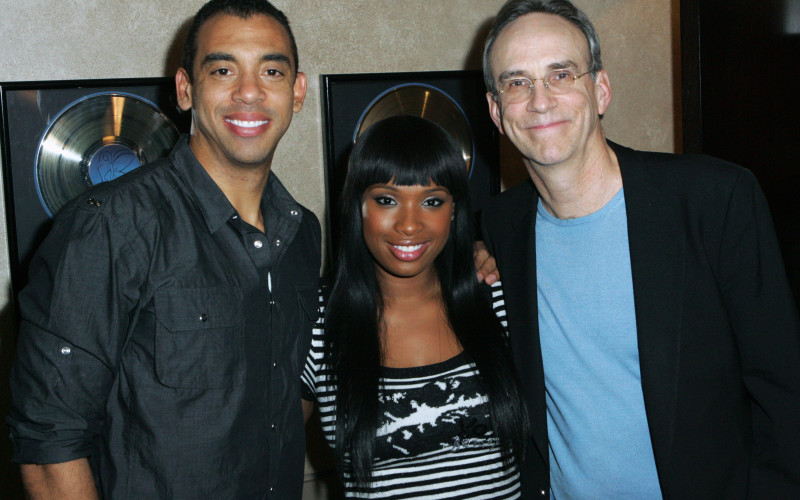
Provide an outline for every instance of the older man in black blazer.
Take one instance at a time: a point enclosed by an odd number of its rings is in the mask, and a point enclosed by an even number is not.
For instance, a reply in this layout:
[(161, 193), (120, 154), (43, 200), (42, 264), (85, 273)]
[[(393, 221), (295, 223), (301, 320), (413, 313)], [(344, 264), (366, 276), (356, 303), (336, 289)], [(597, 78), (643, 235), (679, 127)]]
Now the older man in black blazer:
[(606, 141), (600, 120), (611, 102), (611, 85), (601, 62), (597, 34), (586, 16), (566, 0), (511, 0), (501, 9), (485, 46), (484, 67), (490, 113), (496, 125), (520, 150), (532, 181), (509, 190), (493, 200), (483, 213), (484, 237), (503, 274), (508, 320), (514, 357), (524, 385), (533, 428), (533, 444), (522, 470), (526, 497), (585, 498), (800, 498), (800, 322), (786, 278), (767, 205), (756, 181), (746, 169), (710, 157), (639, 152)]

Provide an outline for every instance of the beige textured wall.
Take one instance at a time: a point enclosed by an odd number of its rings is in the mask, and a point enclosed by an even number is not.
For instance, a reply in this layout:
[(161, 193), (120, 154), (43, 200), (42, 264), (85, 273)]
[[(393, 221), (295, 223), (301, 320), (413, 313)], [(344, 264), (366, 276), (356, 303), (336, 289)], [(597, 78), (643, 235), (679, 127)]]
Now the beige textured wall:
[[(273, 167), (297, 198), (324, 219), (323, 153), (318, 74), (337, 73), (477, 69), (478, 41), (502, 0), (273, 0), (290, 18), (298, 41), (301, 69), (309, 75), (310, 87), (306, 104), (279, 147)], [(0, 66), (5, 70), (0, 80), (8, 81), (172, 76), (178, 55), (176, 39), (204, 0), (153, 0), (138, 2), (118, 2), (110, 0), (0, 0)], [(676, 53), (677, 0), (575, 0), (595, 22), (601, 37), (605, 64), (610, 73), (615, 98), (604, 122), (609, 137), (634, 148), (672, 151), (677, 148), (675, 136), (677, 67)], [(8, 405), (7, 377), (13, 350), (13, 327), (5, 218), (0, 209), (0, 417), (4, 418)], [(7, 465), (10, 453), (4, 426), (0, 423), (0, 498), (16, 498), (13, 468)], [(517, 158), (504, 147), (504, 180), (510, 184), (520, 179)], [(322, 498), (323, 494), (312, 485), (306, 498)]]

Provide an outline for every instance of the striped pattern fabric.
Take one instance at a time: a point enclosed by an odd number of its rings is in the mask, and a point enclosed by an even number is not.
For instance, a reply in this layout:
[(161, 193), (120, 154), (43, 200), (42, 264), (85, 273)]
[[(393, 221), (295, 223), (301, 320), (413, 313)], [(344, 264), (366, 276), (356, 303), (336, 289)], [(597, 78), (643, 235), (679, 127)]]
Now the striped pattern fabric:
[[(467, 354), (463, 353), (438, 364), (409, 368), (383, 368), (379, 401), (379, 428), (377, 436), (372, 484), (364, 488), (356, 487), (349, 479), (349, 474), (345, 471), (345, 489), (348, 497), (363, 498), (506, 499), (520, 498), (519, 474), (515, 464), (506, 462), (501, 458), (498, 440), (493, 434), (486, 396), (482, 391), (477, 371)], [(313, 334), (312, 344), (303, 375), (306, 399), (316, 400), (320, 413), (324, 435), (331, 446), (335, 446), (335, 407), (336, 389), (324, 359), (324, 330), (325, 304), (320, 293), (320, 318)], [(501, 285), (497, 283), (492, 286), (493, 309), (505, 326), (505, 313)]]

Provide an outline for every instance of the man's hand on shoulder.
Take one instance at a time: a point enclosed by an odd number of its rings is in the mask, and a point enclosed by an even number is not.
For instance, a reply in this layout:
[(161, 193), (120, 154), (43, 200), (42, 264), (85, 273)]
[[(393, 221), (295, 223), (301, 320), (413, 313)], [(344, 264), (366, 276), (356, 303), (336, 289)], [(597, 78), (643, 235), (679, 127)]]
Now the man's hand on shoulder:
[(481, 241), (476, 241), (474, 244), (474, 249), (473, 253), (475, 265), (477, 273), (477, 279), (479, 283), (484, 282), (489, 285), (494, 283), (499, 280), (500, 276), (496, 261), (492, 255), (490, 255), (485, 244)]

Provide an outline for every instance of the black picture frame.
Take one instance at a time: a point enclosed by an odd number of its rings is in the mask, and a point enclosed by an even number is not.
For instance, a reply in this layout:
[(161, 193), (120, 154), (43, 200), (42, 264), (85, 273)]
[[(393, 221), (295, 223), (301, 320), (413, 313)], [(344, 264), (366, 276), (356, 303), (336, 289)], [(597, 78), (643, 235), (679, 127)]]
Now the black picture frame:
[(340, 232), (339, 213), (339, 199), (347, 167), (347, 159), (353, 143), (353, 137), (363, 115), (376, 100), (394, 89), (409, 85), (421, 85), (437, 89), (455, 102), (466, 117), (472, 132), (473, 152), (469, 183), (473, 211), (477, 214), (489, 198), (500, 191), (499, 156), (499, 135), (489, 115), (483, 76), (481, 71), (454, 71), (344, 74), (324, 74), (320, 76), (321, 84), (324, 142), (329, 252), (334, 256), (338, 243), (337, 236)]
[(12, 292), (14, 298), (27, 281), (27, 269), (30, 259), (50, 228), (52, 219), (37, 190), (34, 169), (35, 160), (40, 142), (45, 132), (56, 117), (76, 103), (95, 94), (110, 93), (133, 95), (155, 105), (176, 127), (179, 133), (188, 132), (191, 115), (179, 111), (176, 100), (173, 79), (165, 77), (148, 78), (7, 82), (0, 83), (0, 163), (3, 173)]

